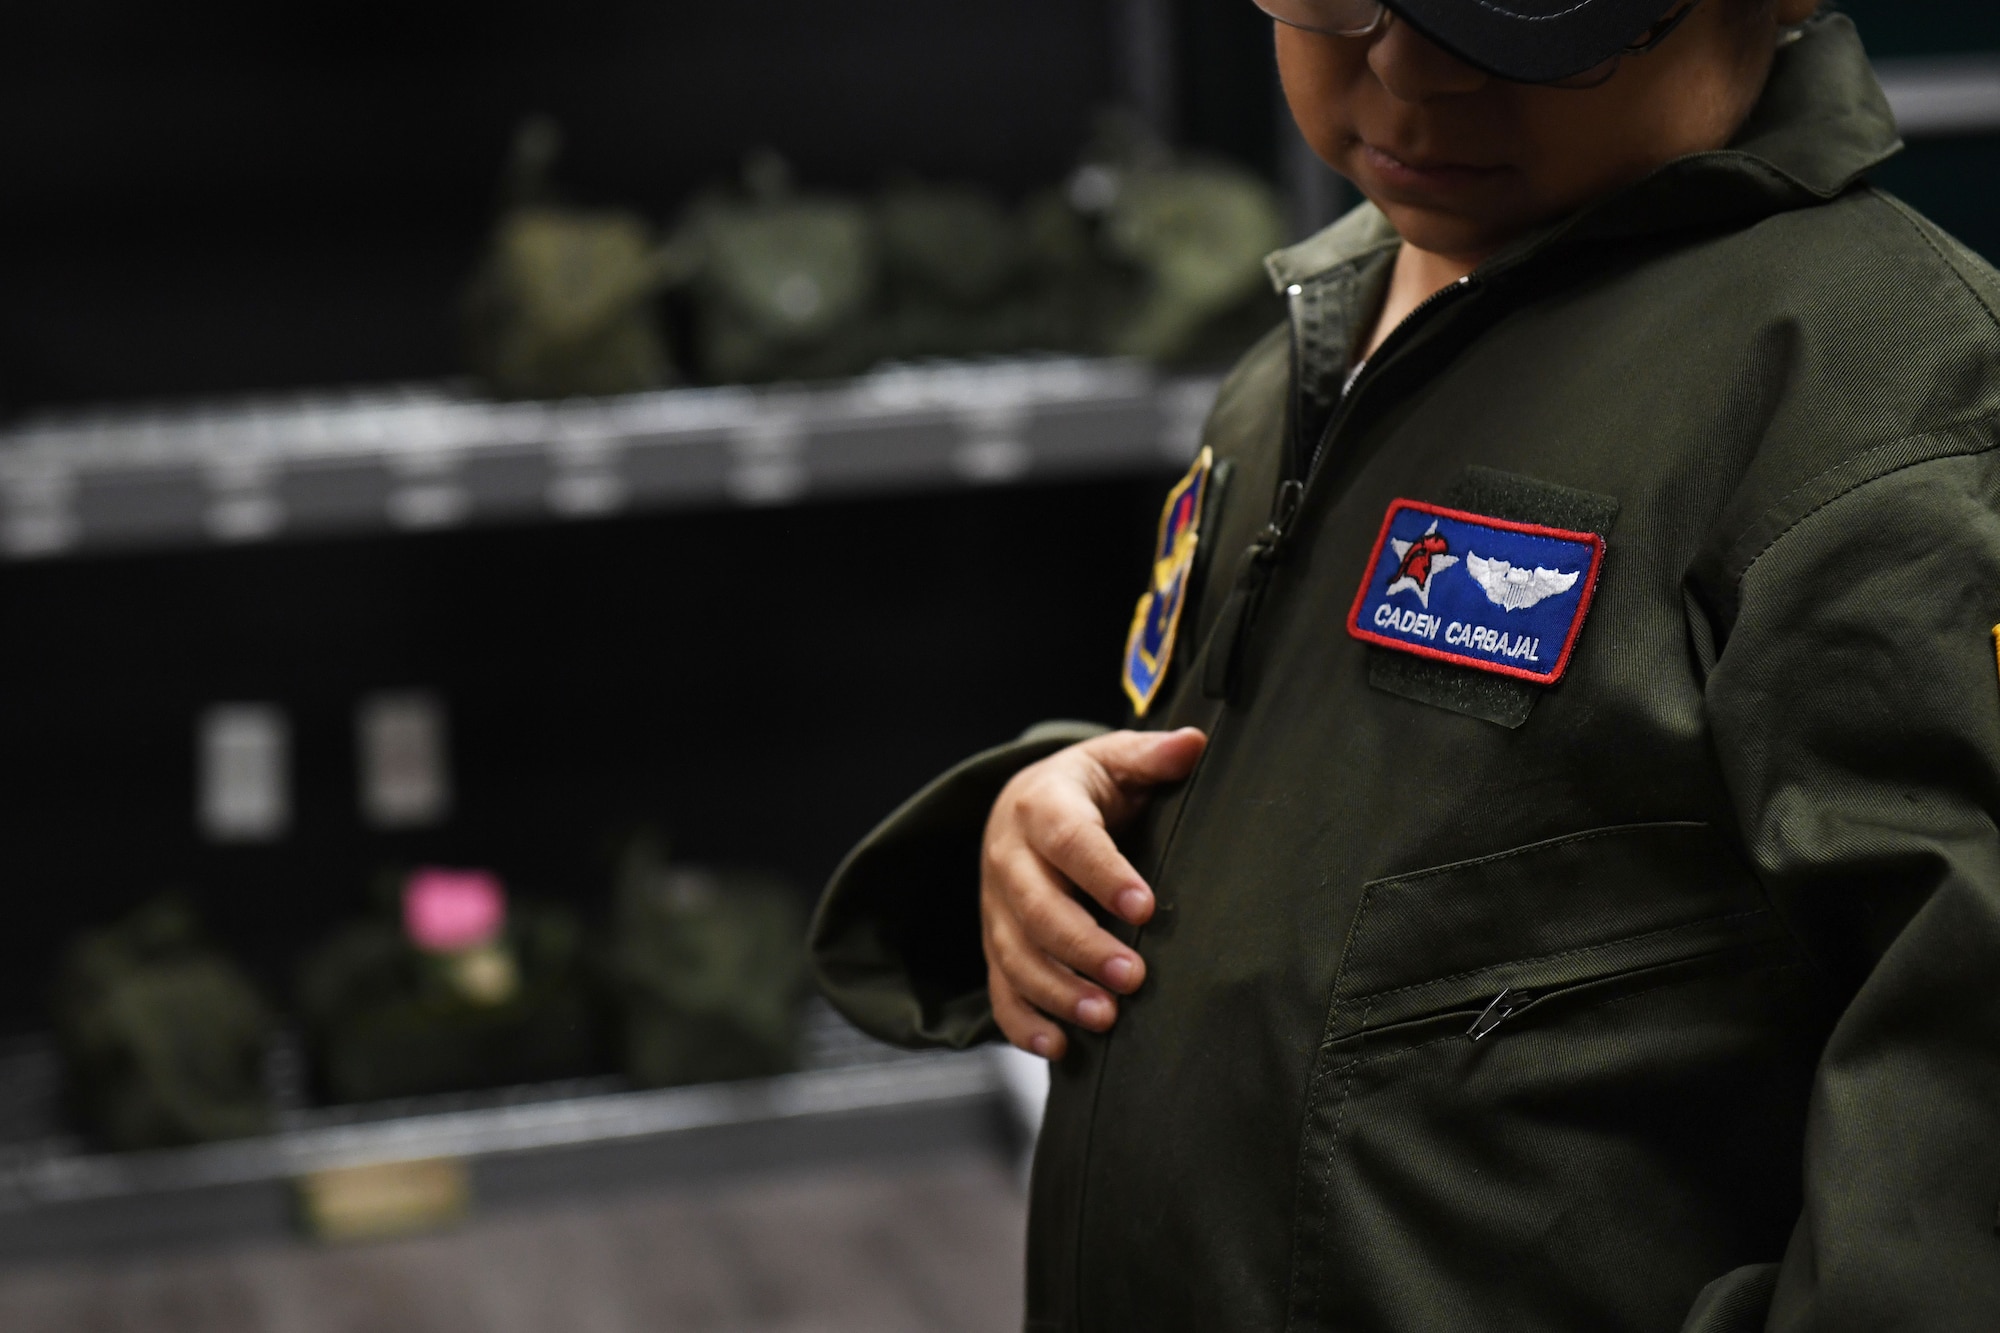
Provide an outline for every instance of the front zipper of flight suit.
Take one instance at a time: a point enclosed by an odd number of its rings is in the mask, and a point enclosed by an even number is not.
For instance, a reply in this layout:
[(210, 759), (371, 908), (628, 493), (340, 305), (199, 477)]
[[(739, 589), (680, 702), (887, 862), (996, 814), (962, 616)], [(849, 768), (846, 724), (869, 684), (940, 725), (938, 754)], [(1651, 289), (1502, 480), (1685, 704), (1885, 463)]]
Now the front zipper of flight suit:
[[(1351, 418), (1362, 393), (1409, 340), (1449, 305), (1479, 289), (1480, 281), (1470, 275), (1430, 296), (1400, 323), (1348, 388), (1302, 470), (1299, 466), (1297, 440), (1286, 440), (1287, 472), (1278, 487), (1269, 521), (1247, 549), (1239, 564), (1237, 577), (1211, 633), (1202, 671), (1202, 689), (1205, 696), (1228, 703), (1236, 699), (1247, 642), (1269, 579), (1283, 555), (1298, 516), (1342, 428)], [(1294, 332), (1294, 377), (1301, 363)], [(1295, 405), (1301, 395), (1296, 383), (1293, 387)]]
[[(1166, 869), (1195, 788), (1204, 774), (1221, 725), (1227, 720), (1240, 660), (1264, 587), (1283, 553), (1308, 492), (1361, 393), (1408, 340), (1448, 304), (1478, 288), (1478, 281), (1469, 277), (1432, 295), (1402, 322), (1347, 391), (1300, 476), (1295, 441), (1286, 440), (1287, 465), (1266, 524), (1246, 549), (1235, 581), (1206, 642), (1200, 663), (1202, 694), (1225, 705), (1208, 729), (1209, 743), (1187, 780), (1188, 794), (1177, 809), (1154, 868), (1156, 892), (1166, 878)], [(1085, 1295), (1085, 1226), (1078, 1224), (1069, 1306), (1078, 1328), (1087, 1328)], [(1088, 1158), (1108, 1059), (1100, 1059), (1090, 1095), (1091, 1109), (1082, 1150)], [(1131, 937), (1135, 948), (1144, 940), (1143, 927)], [(1075, 1203), (1080, 1215), (1087, 1207), (1081, 1196)], [(1105, 1035), (1107, 1047), (1116, 1030)]]

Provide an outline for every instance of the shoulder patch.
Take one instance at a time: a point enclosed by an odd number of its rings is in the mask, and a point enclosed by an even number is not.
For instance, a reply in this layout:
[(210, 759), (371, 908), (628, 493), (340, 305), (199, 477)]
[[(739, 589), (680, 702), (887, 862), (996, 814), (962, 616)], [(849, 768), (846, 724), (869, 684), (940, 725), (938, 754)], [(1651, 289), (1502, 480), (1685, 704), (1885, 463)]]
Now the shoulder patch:
[(1553, 685), (1563, 676), (1592, 601), (1603, 562), (1605, 543), (1600, 535), (1510, 521), (1399, 498), (1391, 504), (1348, 621), (1353, 637), (1387, 648), (1542, 685)]
[(1161, 516), (1150, 585), (1138, 602), (1124, 653), (1123, 687), (1138, 717), (1144, 718), (1158, 692), (1169, 667), (1199, 543), (1199, 528), (1213, 463), (1212, 449), (1204, 446), (1187, 475), (1169, 493)]

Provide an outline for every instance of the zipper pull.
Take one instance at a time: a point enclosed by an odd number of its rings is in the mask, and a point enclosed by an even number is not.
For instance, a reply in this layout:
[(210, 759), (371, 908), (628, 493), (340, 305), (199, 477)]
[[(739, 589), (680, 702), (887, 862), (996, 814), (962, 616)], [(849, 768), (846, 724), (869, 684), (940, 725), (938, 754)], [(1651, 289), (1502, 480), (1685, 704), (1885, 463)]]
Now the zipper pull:
[(1467, 1034), (1472, 1042), (1477, 1042), (1496, 1029), (1514, 1013), (1528, 1005), (1534, 997), (1528, 993), (1515, 991), (1511, 988), (1503, 988), (1469, 1027)]
[(1301, 507), (1305, 491), (1305, 482), (1297, 479), (1287, 479), (1281, 485), (1274, 500), (1272, 514), (1265, 528), (1253, 544), (1252, 549), (1265, 548), (1267, 561), (1273, 561), (1287, 537)]
[(1305, 488), (1300, 480), (1285, 480), (1278, 490), (1270, 520), (1245, 551), (1236, 579), (1224, 603), (1205, 650), (1202, 685), (1203, 694), (1210, 699), (1227, 701), (1235, 695), (1244, 649), (1257, 604), (1301, 506)]

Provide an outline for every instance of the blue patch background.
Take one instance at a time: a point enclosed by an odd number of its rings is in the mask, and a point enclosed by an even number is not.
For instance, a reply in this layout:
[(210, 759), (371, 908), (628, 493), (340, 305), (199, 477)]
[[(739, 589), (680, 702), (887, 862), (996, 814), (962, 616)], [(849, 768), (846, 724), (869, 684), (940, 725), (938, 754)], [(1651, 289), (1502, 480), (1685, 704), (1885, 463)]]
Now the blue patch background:
[(1144, 699), (1149, 706), (1161, 678), (1170, 666), (1172, 655), (1168, 634), (1184, 604), (1188, 568), (1183, 568), (1176, 574), (1167, 593), (1154, 592), (1148, 599), (1143, 630), (1129, 645), (1126, 660), (1126, 690), (1137, 699)]
[[(1592, 541), (1517, 532), (1398, 505), (1357, 607), (1351, 628), (1395, 646), (1407, 644), (1439, 653), (1473, 666), (1498, 666), (1553, 682), (1558, 676), (1566, 643), (1588, 605), (1600, 551)], [(1533, 607), (1509, 610), (1493, 602), (1467, 566), (1468, 555), (1506, 561), (1517, 569), (1538, 567), (1580, 575), (1570, 590), (1551, 595)], [(1459, 562), (1431, 575), (1428, 609), (1415, 591), (1386, 592), (1402, 562), (1389, 538), (1415, 543), (1425, 535), (1433, 522)], [(1447, 642), (1447, 636), (1454, 623), (1504, 634), (1517, 643), (1522, 636), (1537, 640), (1536, 657), (1514, 656), (1477, 644)], [(1377, 625), (1376, 615), (1385, 604), (1400, 612), (1436, 617), (1438, 623), (1434, 638), (1416, 629)]]

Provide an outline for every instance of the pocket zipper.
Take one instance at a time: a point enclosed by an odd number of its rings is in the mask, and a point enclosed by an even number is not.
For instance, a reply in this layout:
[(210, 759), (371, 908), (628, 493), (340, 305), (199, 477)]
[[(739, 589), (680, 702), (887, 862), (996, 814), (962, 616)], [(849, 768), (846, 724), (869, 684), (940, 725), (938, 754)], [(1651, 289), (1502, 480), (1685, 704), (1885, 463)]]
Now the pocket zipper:
[(1475, 1019), (1467, 1031), (1468, 1039), (1477, 1043), (1496, 1029), (1516, 1012), (1532, 1003), (1535, 997), (1532, 993), (1516, 990), (1510, 987), (1502, 990)]
[(1644, 981), (1664, 984), (1695, 977), (1740, 960), (1792, 959), (1794, 947), (1778, 938), (1752, 938), (1673, 957), (1651, 960), (1597, 975), (1551, 981), (1531, 988), (1507, 986), (1477, 1011), (1478, 998), (1468, 996), (1458, 1003), (1429, 1013), (1400, 1017), (1382, 1026), (1361, 1028), (1324, 1041), (1325, 1047), (1357, 1050), (1364, 1045), (1379, 1050), (1405, 1046), (1433, 1037), (1450, 1037), (1462, 1033), (1469, 1042), (1479, 1042), (1512, 1020), (1546, 1012), (1575, 998), (1627, 989)]

